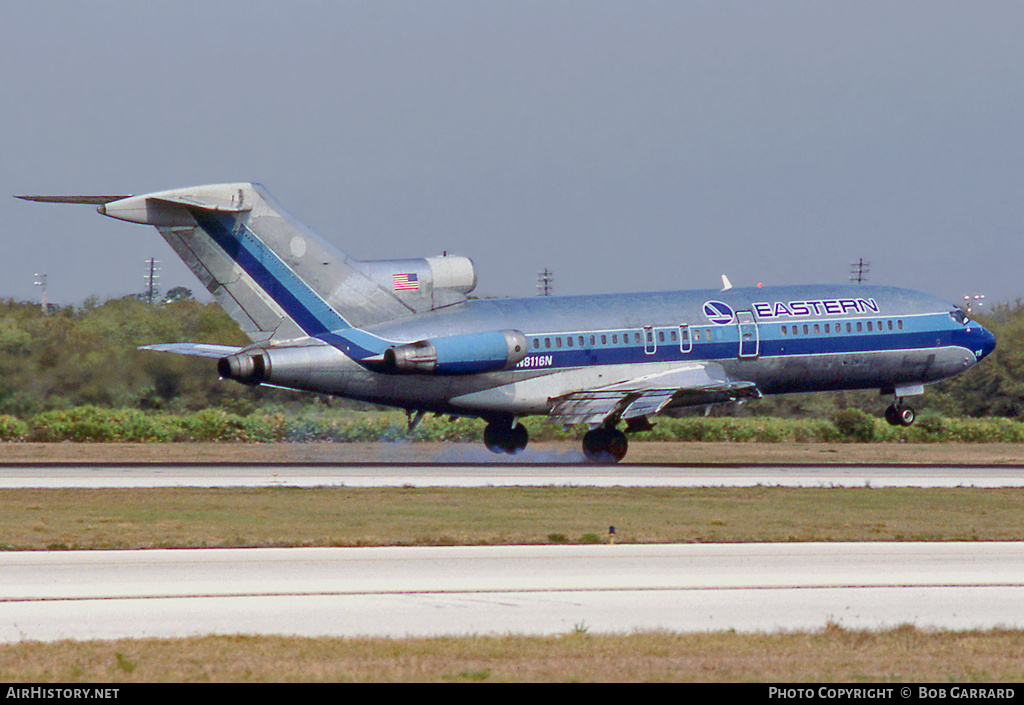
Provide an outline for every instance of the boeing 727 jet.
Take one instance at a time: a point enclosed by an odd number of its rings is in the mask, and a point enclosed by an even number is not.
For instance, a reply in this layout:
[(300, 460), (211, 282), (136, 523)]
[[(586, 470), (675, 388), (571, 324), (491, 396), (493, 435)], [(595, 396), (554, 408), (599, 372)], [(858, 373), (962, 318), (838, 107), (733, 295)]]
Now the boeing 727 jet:
[(924, 393), (924, 385), (953, 377), (973, 367), (995, 349), (995, 336), (956, 307), (930, 295), (904, 289), (859, 285), (812, 285), (473, 301), (476, 275), (472, 262), (464, 257), (357, 261), (286, 214), (259, 184), (237, 183), (184, 188), (134, 196), (29, 196), (26, 200), (95, 204), (102, 215), (155, 227), (253, 342), (243, 348), (184, 342), (150, 346), (146, 349), (217, 359), (219, 375), (242, 383), (309, 391), (402, 408), (410, 414), (410, 428), (426, 413), (480, 417), (486, 421), (485, 444), (494, 452), (517, 453), (529, 443), (520, 416), (543, 415), (557, 425), (588, 424), (582, 451), (590, 460), (621, 460), (627, 452), (627, 432), (650, 429), (652, 416), (677, 414), (688, 407), (759, 398), (764, 394), (874, 388), (894, 399), (885, 416), (892, 425), (911, 425), (915, 414), (904, 398)]

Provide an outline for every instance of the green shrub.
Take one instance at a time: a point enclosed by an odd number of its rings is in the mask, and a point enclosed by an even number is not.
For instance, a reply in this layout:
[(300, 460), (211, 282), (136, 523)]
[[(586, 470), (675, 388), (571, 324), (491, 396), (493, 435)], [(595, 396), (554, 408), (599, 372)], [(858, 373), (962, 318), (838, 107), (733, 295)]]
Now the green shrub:
[(874, 438), (876, 426), (875, 419), (858, 409), (851, 408), (838, 411), (832, 417), (832, 422), (843, 438), (859, 442), (869, 442)]
[(11, 415), (0, 415), (0, 440), (5, 441), (11, 441), (23, 439), (28, 435), (29, 428), (27, 423)]

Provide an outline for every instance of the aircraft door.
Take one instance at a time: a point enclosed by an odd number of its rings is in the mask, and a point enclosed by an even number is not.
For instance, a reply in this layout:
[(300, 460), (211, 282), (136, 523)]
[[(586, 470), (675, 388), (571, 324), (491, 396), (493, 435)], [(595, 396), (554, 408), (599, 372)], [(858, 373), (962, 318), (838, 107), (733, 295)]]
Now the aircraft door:
[(644, 326), (644, 349), (646, 354), (651, 355), (655, 353), (657, 349), (657, 343), (655, 339), (655, 332), (653, 326)]
[(737, 311), (736, 314), (739, 336), (739, 344), (738, 357), (742, 359), (745, 358), (756, 358), (759, 354), (759, 333), (757, 324), (751, 311)]
[(678, 326), (679, 330), (679, 337), (680, 353), (688, 353), (692, 351), (692, 339), (691, 341), (689, 326), (686, 324), (681, 324)]

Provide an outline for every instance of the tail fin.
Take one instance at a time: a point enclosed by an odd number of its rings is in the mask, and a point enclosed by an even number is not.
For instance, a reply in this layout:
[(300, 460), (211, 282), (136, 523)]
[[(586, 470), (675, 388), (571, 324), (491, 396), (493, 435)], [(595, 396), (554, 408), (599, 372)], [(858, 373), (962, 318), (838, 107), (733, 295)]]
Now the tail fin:
[(471, 261), (460, 257), (364, 262), (353, 259), (285, 213), (259, 184), (233, 183), (172, 190), (130, 197), (29, 197), (57, 202), (95, 203), (102, 214), (126, 221), (154, 225), (225, 310), (254, 342), (268, 343), (368, 326), (464, 301), (476, 282)]

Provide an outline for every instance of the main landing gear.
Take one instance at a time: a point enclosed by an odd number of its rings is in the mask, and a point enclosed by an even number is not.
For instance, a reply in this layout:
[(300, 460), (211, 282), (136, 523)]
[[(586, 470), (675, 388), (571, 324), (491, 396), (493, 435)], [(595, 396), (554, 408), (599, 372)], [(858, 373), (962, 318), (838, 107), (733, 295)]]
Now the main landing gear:
[(905, 405), (902, 398), (897, 398), (894, 403), (887, 408), (885, 412), (886, 421), (893, 426), (910, 426), (914, 421), (916, 417), (914, 410), (910, 407)]
[[(598, 463), (616, 463), (622, 460), (628, 451), (628, 442), (625, 434), (609, 424), (591, 430), (584, 435), (582, 444), (583, 452), (588, 461)], [(491, 418), (484, 429), (484, 443), (492, 453), (518, 454), (526, 448), (529, 439), (527, 429), (510, 415)]]
[(628, 450), (628, 441), (624, 433), (610, 426), (601, 426), (586, 433), (583, 438), (582, 445), (585, 457), (592, 462), (617, 463), (625, 456)]
[(515, 421), (514, 417), (504, 416), (489, 421), (484, 431), (484, 443), (491, 452), (496, 453), (517, 454), (525, 449), (529, 439), (527, 430), (522, 424)]

